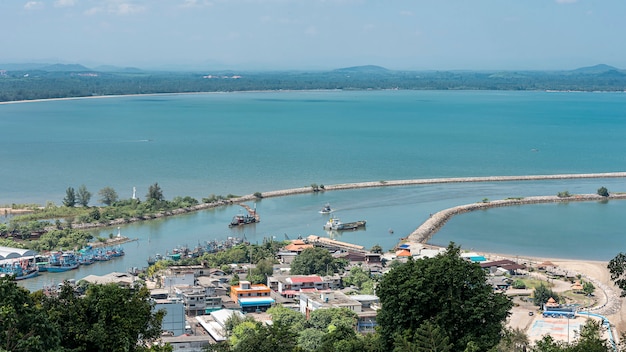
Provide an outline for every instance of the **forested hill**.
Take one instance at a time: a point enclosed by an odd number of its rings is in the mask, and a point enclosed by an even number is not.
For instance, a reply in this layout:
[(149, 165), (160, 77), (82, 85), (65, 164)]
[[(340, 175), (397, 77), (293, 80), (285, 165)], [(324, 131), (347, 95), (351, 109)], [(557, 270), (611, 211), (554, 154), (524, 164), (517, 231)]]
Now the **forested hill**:
[(0, 64), (0, 101), (9, 101), (90, 96), (137, 94), (166, 93), (248, 91), (253, 90), (308, 90), (321, 89), (368, 90), (375, 89), (444, 90), (536, 90), (591, 91), (626, 91), (626, 71), (607, 65), (600, 65), (565, 71), (396, 71), (373, 65), (343, 68), (329, 71), (283, 71), (249, 72), (241, 71), (167, 72), (147, 71), (135, 68), (119, 68), (111, 66), (103, 66), (93, 69), (78, 65)]

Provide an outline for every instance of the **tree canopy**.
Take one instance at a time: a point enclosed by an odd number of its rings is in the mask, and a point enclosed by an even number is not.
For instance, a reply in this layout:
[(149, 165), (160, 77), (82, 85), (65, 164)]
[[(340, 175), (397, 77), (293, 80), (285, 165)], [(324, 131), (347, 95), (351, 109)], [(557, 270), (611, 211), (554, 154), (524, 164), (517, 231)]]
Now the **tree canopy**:
[(60, 335), (55, 326), (51, 324), (45, 311), (41, 306), (37, 305), (34, 299), (26, 289), (19, 287), (11, 277), (8, 276), (4, 277), (0, 277), (0, 349), (16, 352), (29, 352), (48, 351), (59, 345), (60, 339)]
[[(479, 266), (460, 257), (460, 248), (451, 243), (445, 252), (434, 257), (416, 260), (411, 259), (393, 269), (383, 277), (376, 290), (382, 305), (377, 318), (382, 339), (390, 346), (398, 335), (405, 335), (409, 342), (414, 342), (414, 335), (418, 330), (435, 332), (438, 328), (443, 335), (441, 340), (448, 338), (453, 347), (451, 351), (463, 351), (470, 342), (477, 346), (480, 350), (488, 350), (499, 342), (503, 325), (512, 306), (511, 299), (502, 294), (495, 292), (486, 282), (486, 272)], [(431, 326), (421, 326), (426, 322), (430, 322)]]
[(87, 207), (89, 202), (91, 198), (91, 192), (88, 191), (85, 185), (81, 185), (78, 189), (77, 194), (76, 192), (77, 200), (78, 204), (82, 205), (83, 207)]
[(101, 196), (100, 201), (104, 204), (108, 206), (112, 205), (112, 204), (118, 200), (118, 196), (116, 191), (111, 187), (106, 187), (102, 188), (99, 192), (100, 198)]
[(66, 195), (64, 199), (63, 200), (63, 205), (67, 207), (71, 207), (75, 206), (76, 202), (76, 193), (73, 187), (68, 187), (66, 190)]
[(296, 275), (330, 275), (336, 272), (343, 267), (341, 263), (333, 257), (328, 250), (317, 247), (309, 248), (302, 251), (302, 253), (297, 256), (291, 264), (291, 274)]
[(42, 294), (38, 303), (46, 313), (52, 327), (59, 333), (61, 350), (74, 351), (148, 351), (147, 343), (154, 341), (161, 336), (161, 322), (165, 313), (161, 310), (155, 313), (148, 289), (144, 286), (129, 288), (121, 287), (115, 284), (99, 285), (89, 285), (84, 295), (79, 296), (72, 285), (64, 284), (58, 295), (49, 297)]

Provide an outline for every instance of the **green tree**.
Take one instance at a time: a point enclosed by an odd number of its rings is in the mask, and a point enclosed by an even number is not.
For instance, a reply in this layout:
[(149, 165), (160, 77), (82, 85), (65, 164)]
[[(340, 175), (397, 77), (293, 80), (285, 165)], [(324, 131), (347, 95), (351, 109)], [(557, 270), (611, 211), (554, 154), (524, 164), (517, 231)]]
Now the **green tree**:
[(358, 337), (354, 329), (345, 325), (335, 326), (330, 325), (328, 329), (328, 333), (322, 337), (321, 346), (315, 351), (324, 352), (363, 352), (364, 343)]
[(0, 349), (15, 352), (27, 352), (50, 351), (55, 350), (59, 347), (60, 339), (60, 334), (56, 326), (49, 321), (46, 311), (36, 304), (35, 300), (28, 290), (18, 286), (11, 276), (0, 277)]
[(339, 268), (337, 261), (332, 256), (328, 250), (317, 247), (312, 248), (308, 248), (304, 250), (295, 258), (291, 264), (291, 275), (327, 275), (336, 272)]
[(63, 205), (67, 207), (74, 207), (76, 203), (76, 195), (75, 191), (73, 187), (68, 187), (66, 190), (66, 195), (64, 199), (63, 200)]
[(310, 313), (310, 319), (306, 322), (308, 326), (316, 329), (326, 331), (328, 327), (332, 325), (336, 327), (343, 326), (353, 329), (356, 327), (358, 317), (356, 313), (346, 308), (331, 308), (327, 309), (318, 309)]
[(515, 328), (516, 329), (511, 329), (505, 328), (502, 334), (502, 338), (496, 349), (499, 352), (515, 352), (528, 350), (530, 346), (529, 338), (523, 330)]
[(77, 193), (76, 192), (77, 200), (78, 204), (82, 205), (83, 207), (87, 207), (92, 195), (87, 189), (85, 185), (84, 184), (80, 186), (79, 187)]
[(164, 200), (163, 192), (158, 183), (149, 186), (148, 192), (146, 195), (146, 200), (152, 200), (157, 201), (159, 202)]
[(611, 275), (611, 279), (617, 287), (618, 286), (621, 290), (621, 297), (626, 297), (626, 255), (621, 251), (618, 255), (609, 261), (608, 268)]
[(592, 295), (595, 290), (595, 287), (592, 282), (586, 281), (583, 284), (583, 292), (588, 295)]
[(349, 274), (345, 276), (342, 280), (345, 286), (354, 286), (358, 289), (360, 293), (367, 294), (373, 294), (373, 281), (370, 274), (369, 270), (365, 270), (360, 266), (355, 266), (350, 269)]
[(106, 187), (102, 188), (99, 192), (99, 194), (101, 198), (98, 200), (104, 204), (108, 206), (109, 206), (118, 201), (118, 196), (116, 191), (111, 187)]
[(322, 340), (326, 333), (326, 331), (313, 328), (307, 328), (299, 333), (297, 340), (298, 346), (307, 352), (312, 352), (316, 351), (322, 344)]
[(579, 338), (578, 340), (570, 351), (575, 352), (607, 352), (613, 350), (607, 341), (608, 340), (602, 338), (601, 322), (590, 319), (587, 319), (586, 323), (580, 328)]
[(266, 259), (262, 259), (257, 262), (255, 268), (251, 269), (247, 279), (252, 283), (258, 284), (259, 283), (267, 283), (267, 277), (272, 275), (273, 271), (273, 260), (268, 258)]
[(555, 299), (557, 302), (560, 301), (560, 296), (556, 293), (547, 287), (542, 283), (537, 287), (536, 287), (533, 293), (533, 300), (535, 305), (540, 307), (544, 304), (551, 298)]
[(378, 244), (375, 244), (370, 250), (370, 252), (375, 253), (379, 253), (380, 255), (383, 251), (383, 248)]
[(89, 285), (84, 296), (77, 296), (72, 285), (64, 284), (58, 297), (43, 298), (42, 305), (46, 310), (52, 323), (57, 325), (61, 332), (61, 344), (65, 349), (75, 351), (143, 351), (145, 346), (159, 338), (161, 334), (161, 322), (165, 312), (161, 310), (155, 313), (148, 289), (143, 286), (132, 288), (124, 288), (116, 284), (98, 285)]
[(446, 332), (453, 346), (453, 351), (463, 351), (471, 341), (481, 350), (487, 350), (499, 343), (501, 330), (512, 306), (511, 298), (496, 292), (487, 284), (485, 271), (477, 264), (468, 261), (460, 257), (460, 249), (451, 242), (446, 251), (434, 257), (416, 260), (410, 258), (407, 262), (394, 268), (383, 277), (376, 290), (381, 302), (382, 308), (378, 312), (377, 319), (382, 337), (390, 349), (396, 334), (409, 336), (412, 341), (415, 332), (424, 322), (429, 321)]
[(449, 338), (441, 328), (429, 321), (426, 321), (421, 324), (415, 333), (414, 342), (418, 351), (448, 352), (452, 350), (452, 344), (449, 342)]
[(597, 194), (603, 197), (607, 197), (609, 196), (609, 192), (607, 188), (603, 187), (601, 187), (597, 190)]
[(290, 326), (295, 332), (301, 332), (306, 321), (304, 315), (299, 312), (281, 305), (277, 305), (267, 310), (267, 313), (271, 316), (274, 323), (280, 323), (286, 326)]

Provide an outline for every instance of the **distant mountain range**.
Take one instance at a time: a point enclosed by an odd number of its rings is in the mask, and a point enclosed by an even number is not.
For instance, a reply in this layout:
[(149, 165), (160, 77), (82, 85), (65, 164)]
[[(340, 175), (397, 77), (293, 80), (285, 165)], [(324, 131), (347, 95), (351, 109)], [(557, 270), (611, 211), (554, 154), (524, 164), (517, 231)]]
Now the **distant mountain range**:
[[(80, 72), (137, 73), (149, 71), (134, 67), (122, 67), (110, 65), (103, 65), (92, 68), (89, 68), (80, 64), (62, 64), (58, 63), (54, 64), (44, 63), (14, 63), (0, 64), (0, 70), (13, 71), (35, 71), (52, 72)], [(583, 67), (571, 70), (564, 70), (560, 71), (550, 70), (495, 70), (491, 71), (494, 77), (505, 77), (512, 78), (519, 75), (523, 72), (559, 72), (571, 74), (587, 74), (591, 75), (614, 74), (622, 74), (626, 75), (626, 70), (617, 68), (606, 64), (599, 64), (593, 66)], [(331, 73), (354, 74), (391, 74), (398, 71), (375, 65), (357, 66), (347, 67), (330, 70)], [(402, 72), (413, 71), (428, 71), (426, 70), (402, 70)], [(464, 72), (479, 72), (473, 70), (465, 70)], [(480, 72), (488, 72), (491, 70), (482, 70)], [(209, 70), (192, 70), (195, 71), (211, 71)], [(181, 73), (185, 70), (177, 70)], [(448, 70), (437, 70), (443, 72)], [(271, 70), (277, 72), (280, 70)], [(225, 71), (221, 69), (217, 71)]]

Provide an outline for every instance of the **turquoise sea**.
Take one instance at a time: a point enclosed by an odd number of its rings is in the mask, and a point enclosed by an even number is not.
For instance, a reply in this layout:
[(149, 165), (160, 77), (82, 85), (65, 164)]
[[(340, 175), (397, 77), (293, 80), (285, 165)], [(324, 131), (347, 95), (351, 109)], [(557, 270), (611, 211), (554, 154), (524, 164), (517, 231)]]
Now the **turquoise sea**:
[[(122, 198), (131, 198), (133, 186), (141, 199), (151, 184), (158, 182), (167, 198), (187, 195), (200, 199), (210, 195), (245, 194), (312, 185), (420, 178), (609, 172), (626, 171), (626, 93), (603, 93), (477, 91), (310, 91), (302, 92), (260, 92), (141, 96), (37, 102), (0, 105), (0, 204), (53, 202), (60, 205), (67, 187), (85, 185), (94, 195), (92, 203), (97, 203), (97, 191), (106, 186), (114, 187)], [(148, 255), (165, 252), (178, 245), (194, 246), (200, 241), (244, 235), (252, 242), (270, 238), (282, 239), (313, 234), (328, 236), (321, 228), (328, 217), (317, 212), (328, 201), (343, 221), (368, 220), (367, 230), (339, 234), (340, 239), (369, 247), (378, 243), (388, 250), (434, 212), (452, 206), (481, 200), (534, 195), (552, 195), (565, 190), (574, 193), (594, 193), (603, 185), (611, 191), (626, 191), (625, 179), (573, 180), (432, 185), (340, 191), (261, 200), (256, 204), (262, 222), (231, 231), (227, 226), (232, 216), (241, 211), (239, 205), (121, 227), (122, 234), (139, 240), (125, 245), (127, 256), (117, 261), (99, 263), (67, 274), (44, 275), (24, 285), (41, 285), (46, 282), (143, 266)], [(607, 203), (580, 203), (540, 205), (494, 209), (456, 216), (431, 241), (443, 245), (452, 240), (468, 249), (526, 255), (609, 260), (621, 250), (626, 202), (614, 201)], [(117, 233), (117, 229), (105, 229), (94, 234)]]

